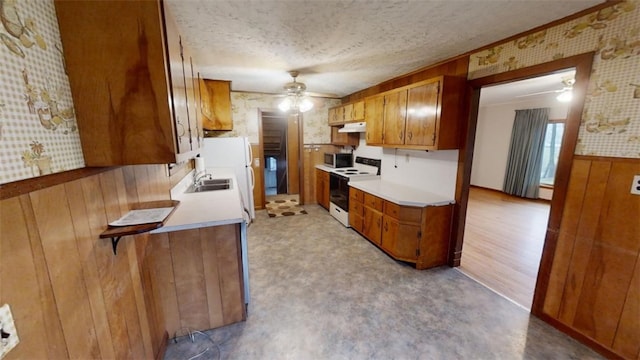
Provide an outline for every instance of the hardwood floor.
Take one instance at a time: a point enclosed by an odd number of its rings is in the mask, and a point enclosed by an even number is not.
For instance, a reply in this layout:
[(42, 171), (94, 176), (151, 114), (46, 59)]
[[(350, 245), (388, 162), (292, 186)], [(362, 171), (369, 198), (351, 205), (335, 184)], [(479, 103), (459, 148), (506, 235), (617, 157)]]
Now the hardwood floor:
[(531, 308), (536, 279), (548, 220), (550, 204), (546, 202), (523, 199), (492, 190), (475, 187), (471, 187), (470, 192), (460, 270), (464, 273), (527, 309)]

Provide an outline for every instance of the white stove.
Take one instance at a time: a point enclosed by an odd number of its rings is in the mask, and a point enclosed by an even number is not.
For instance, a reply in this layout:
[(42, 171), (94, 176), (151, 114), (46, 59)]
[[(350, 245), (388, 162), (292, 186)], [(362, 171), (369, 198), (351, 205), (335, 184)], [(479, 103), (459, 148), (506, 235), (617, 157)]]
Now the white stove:
[(349, 227), (348, 213), (349, 207), (349, 182), (355, 180), (373, 179), (380, 177), (380, 172), (381, 160), (368, 158), (356, 157), (354, 167), (350, 168), (337, 168), (332, 170), (330, 174), (330, 214), (345, 226)]

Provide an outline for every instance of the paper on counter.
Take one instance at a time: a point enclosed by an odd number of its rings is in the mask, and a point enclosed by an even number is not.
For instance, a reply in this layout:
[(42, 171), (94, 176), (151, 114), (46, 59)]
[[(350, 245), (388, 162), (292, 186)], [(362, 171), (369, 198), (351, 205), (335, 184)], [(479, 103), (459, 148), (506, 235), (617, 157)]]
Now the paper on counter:
[(171, 213), (174, 208), (172, 207), (167, 207), (163, 208), (156, 208), (148, 209), (132, 210), (119, 219), (108, 224), (111, 226), (126, 226), (160, 222), (164, 221), (167, 216)]

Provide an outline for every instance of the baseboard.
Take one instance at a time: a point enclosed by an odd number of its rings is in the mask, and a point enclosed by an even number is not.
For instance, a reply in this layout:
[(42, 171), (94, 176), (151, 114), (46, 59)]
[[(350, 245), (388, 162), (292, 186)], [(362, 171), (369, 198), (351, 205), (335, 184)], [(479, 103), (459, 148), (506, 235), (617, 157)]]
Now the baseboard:
[(602, 345), (591, 338), (579, 332), (571, 327), (548, 315), (543, 313), (536, 316), (560, 331), (566, 334), (597, 352), (601, 355), (608, 359), (624, 359), (623, 357), (615, 353), (610, 349)]

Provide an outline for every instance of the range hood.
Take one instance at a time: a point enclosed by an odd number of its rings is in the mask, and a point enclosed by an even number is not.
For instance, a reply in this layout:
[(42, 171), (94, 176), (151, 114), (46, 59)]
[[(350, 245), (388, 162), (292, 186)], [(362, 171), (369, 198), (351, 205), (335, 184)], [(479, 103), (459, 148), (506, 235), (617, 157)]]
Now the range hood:
[(349, 123), (345, 124), (343, 128), (342, 128), (337, 131), (341, 133), (360, 132), (365, 132), (366, 130), (366, 123), (364, 122), (360, 122), (356, 123)]

